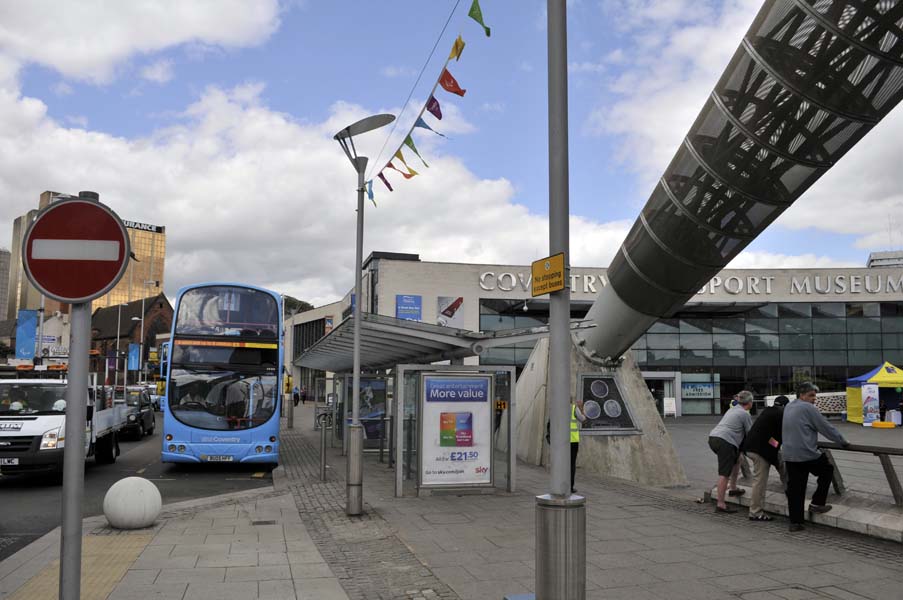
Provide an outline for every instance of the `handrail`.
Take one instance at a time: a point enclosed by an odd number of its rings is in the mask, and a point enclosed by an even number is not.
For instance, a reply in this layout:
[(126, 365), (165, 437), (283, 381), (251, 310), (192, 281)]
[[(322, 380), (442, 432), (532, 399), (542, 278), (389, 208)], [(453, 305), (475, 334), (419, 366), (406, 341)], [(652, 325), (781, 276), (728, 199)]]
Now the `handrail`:
[(903, 508), (903, 488), (897, 475), (895, 468), (889, 456), (903, 456), (903, 449), (880, 446), (853, 444), (844, 445), (834, 442), (826, 442), (818, 441), (818, 447), (824, 449), (826, 457), (834, 467), (833, 484), (836, 492), (840, 495), (844, 494), (845, 488), (843, 480), (831, 451), (836, 450), (869, 453), (877, 456), (882, 466), (897, 507)]
[(876, 454), (882, 454), (898, 456), (903, 456), (903, 449), (891, 447), (854, 444), (845, 446), (836, 442), (824, 441), (818, 441), (818, 447), (824, 449), (849, 451)]

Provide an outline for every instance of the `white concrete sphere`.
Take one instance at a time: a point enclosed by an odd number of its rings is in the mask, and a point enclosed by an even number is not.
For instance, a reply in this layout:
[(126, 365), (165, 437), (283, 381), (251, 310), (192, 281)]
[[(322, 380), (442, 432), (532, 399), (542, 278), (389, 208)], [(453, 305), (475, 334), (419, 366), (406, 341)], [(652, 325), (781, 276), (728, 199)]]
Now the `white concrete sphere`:
[(127, 477), (115, 483), (106, 493), (103, 504), (104, 513), (110, 525), (118, 529), (138, 529), (151, 526), (158, 517), (162, 507), (162, 499), (158, 488), (151, 482), (146, 479), (138, 477)]

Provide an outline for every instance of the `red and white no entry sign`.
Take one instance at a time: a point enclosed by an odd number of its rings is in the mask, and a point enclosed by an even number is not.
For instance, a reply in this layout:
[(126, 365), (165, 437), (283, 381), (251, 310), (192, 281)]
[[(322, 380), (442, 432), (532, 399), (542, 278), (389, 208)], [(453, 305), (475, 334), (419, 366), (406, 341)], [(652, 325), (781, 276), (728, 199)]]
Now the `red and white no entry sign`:
[(40, 212), (25, 235), (22, 254), (26, 274), (33, 285), (46, 296), (67, 303), (86, 302), (107, 293), (119, 280), (125, 271), (130, 254), (129, 236), (121, 220), (110, 208), (96, 201), (84, 199), (69, 199), (52, 204)]

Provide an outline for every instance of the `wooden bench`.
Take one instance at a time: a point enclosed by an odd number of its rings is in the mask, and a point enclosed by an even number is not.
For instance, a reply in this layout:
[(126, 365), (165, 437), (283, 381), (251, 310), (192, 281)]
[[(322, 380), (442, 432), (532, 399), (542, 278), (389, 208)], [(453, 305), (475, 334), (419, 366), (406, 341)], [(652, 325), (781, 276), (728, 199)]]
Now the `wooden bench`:
[(853, 444), (846, 446), (833, 442), (819, 441), (818, 447), (824, 450), (827, 458), (834, 467), (833, 486), (837, 494), (842, 495), (846, 490), (842, 477), (831, 452), (833, 450), (838, 450), (871, 454), (877, 456), (882, 466), (897, 507), (903, 508), (903, 490), (890, 456), (903, 456), (903, 449), (887, 447)]

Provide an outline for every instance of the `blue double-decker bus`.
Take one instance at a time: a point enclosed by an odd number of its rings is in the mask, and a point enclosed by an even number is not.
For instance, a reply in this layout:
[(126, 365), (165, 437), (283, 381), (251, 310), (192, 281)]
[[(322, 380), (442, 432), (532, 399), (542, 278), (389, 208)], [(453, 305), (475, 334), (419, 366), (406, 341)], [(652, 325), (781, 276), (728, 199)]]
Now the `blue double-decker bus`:
[(283, 328), (281, 296), (274, 292), (253, 286), (230, 283), (203, 283), (182, 288), (177, 296), (167, 364), (162, 457), (163, 462), (194, 463), (209, 462), (278, 463)]

